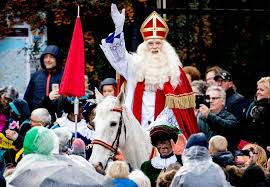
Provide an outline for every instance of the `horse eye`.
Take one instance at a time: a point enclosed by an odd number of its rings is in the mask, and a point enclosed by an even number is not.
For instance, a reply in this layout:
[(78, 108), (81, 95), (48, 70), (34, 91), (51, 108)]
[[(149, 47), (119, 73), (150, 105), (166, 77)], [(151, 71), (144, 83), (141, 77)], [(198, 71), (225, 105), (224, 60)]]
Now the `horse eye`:
[(118, 124), (115, 122), (111, 122), (110, 126), (111, 124), (111, 128), (112, 127), (116, 126)]

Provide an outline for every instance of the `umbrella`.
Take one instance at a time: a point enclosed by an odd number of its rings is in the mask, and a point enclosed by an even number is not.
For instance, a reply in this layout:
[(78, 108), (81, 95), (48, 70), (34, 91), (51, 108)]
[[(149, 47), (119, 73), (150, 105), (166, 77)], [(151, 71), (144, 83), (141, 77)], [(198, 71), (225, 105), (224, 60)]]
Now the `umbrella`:
[(84, 47), (83, 35), (81, 22), (79, 14), (79, 6), (78, 8), (78, 15), (76, 19), (76, 21), (70, 46), (67, 59), (65, 66), (64, 73), (61, 82), (60, 86), (59, 93), (66, 96), (81, 97), (85, 95), (85, 88), (84, 77), (85, 71), (84, 73), (85, 68)]
[(77, 138), (77, 120), (79, 108), (79, 102), (77, 97), (81, 97), (85, 95), (84, 71), (85, 69), (84, 49), (84, 45), (82, 27), (80, 18), (79, 13), (79, 5), (78, 7), (78, 16), (77, 16), (73, 34), (71, 43), (67, 59), (65, 66), (64, 73), (61, 82), (60, 86), (59, 93), (66, 96), (70, 96), (75, 97), (74, 103), (75, 125), (75, 138)]
[(100, 174), (93, 170), (89, 169), (85, 167), (81, 167), (72, 162), (58, 160), (58, 162), (42, 162), (34, 167), (23, 170), (11, 179), (8, 186), (13, 187), (29, 186), (30, 187), (102, 187), (100, 186), (109, 187), (113, 187), (112, 181), (106, 177)]

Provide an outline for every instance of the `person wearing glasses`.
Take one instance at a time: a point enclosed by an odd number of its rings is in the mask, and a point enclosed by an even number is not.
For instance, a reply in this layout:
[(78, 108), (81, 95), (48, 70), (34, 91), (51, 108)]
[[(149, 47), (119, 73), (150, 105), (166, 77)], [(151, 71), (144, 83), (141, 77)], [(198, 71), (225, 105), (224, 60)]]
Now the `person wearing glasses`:
[[(5, 158), (6, 166), (12, 167), (15, 166), (20, 159), (23, 152), (22, 147), (23, 149), (23, 144), (26, 133), (33, 127), (37, 126), (41, 126), (45, 127), (49, 126), (51, 122), (51, 118), (50, 114), (47, 109), (43, 108), (38, 108), (34, 110), (33, 110), (30, 117), (30, 121), (26, 120), (21, 124), (20, 125), (18, 133), (16, 130), (10, 128), (5, 131), (6, 137), (14, 142), (11, 144), (15, 147), (17, 151), (16, 151), (12, 149), (7, 150), (7, 151), (4, 156)], [(15, 158), (18, 156), (18, 159)]]
[(225, 137), (228, 141), (228, 148), (229, 150), (233, 149), (237, 146), (235, 141), (234, 143), (233, 138), (234, 137), (231, 137), (235, 130), (238, 125), (238, 121), (234, 115), (229, 112), (225, 110), (226, 94), (223, 88), (222, 88), (218, 86), (211, 86), (206, 90), (206, 95), (209, 95), (210, 101), (210, 108), (203, 104), (200, 104), (199, 111), (199, 113), (197, 117), (198, 126), (201, 132), (203, 132), (206, 136), (208, 140), (209, 141), (213, 136), (217, 135), (221, 135)]

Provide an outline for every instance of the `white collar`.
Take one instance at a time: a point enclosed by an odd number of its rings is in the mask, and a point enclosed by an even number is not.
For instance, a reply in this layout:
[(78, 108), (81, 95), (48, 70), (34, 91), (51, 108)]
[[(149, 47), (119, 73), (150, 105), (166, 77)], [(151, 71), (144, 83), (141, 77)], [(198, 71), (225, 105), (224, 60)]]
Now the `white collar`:
[(177, 159), (175, 155), (170, 156), (172, 157), (166, 158), (161, 158), (159, 154), (158, 156), (157, 156), (152, 159), (151, 160), (151, 164), (154, 168), (159, 169), (163, 169), (168, 167), (169, 165), (174, 163), (177, 162)]

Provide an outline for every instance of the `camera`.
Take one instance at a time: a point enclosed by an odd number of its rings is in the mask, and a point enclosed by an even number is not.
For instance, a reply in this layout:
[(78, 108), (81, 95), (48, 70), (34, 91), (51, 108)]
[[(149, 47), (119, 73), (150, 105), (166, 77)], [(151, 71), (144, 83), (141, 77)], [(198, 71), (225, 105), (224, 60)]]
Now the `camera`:
[(209, 109), (210, 105), (210, 96), (208, 95), (196, 95), (195, 98), (196, 105), (196, 109), (197, 109), (201, 106), (199, 105), (202, 104), (206, 105)]
[(250, 156), (250, 152), (254, 152), (250, 149), (246, 149), (248, 150), (239, 150), (235, 151), (235, 156)]

